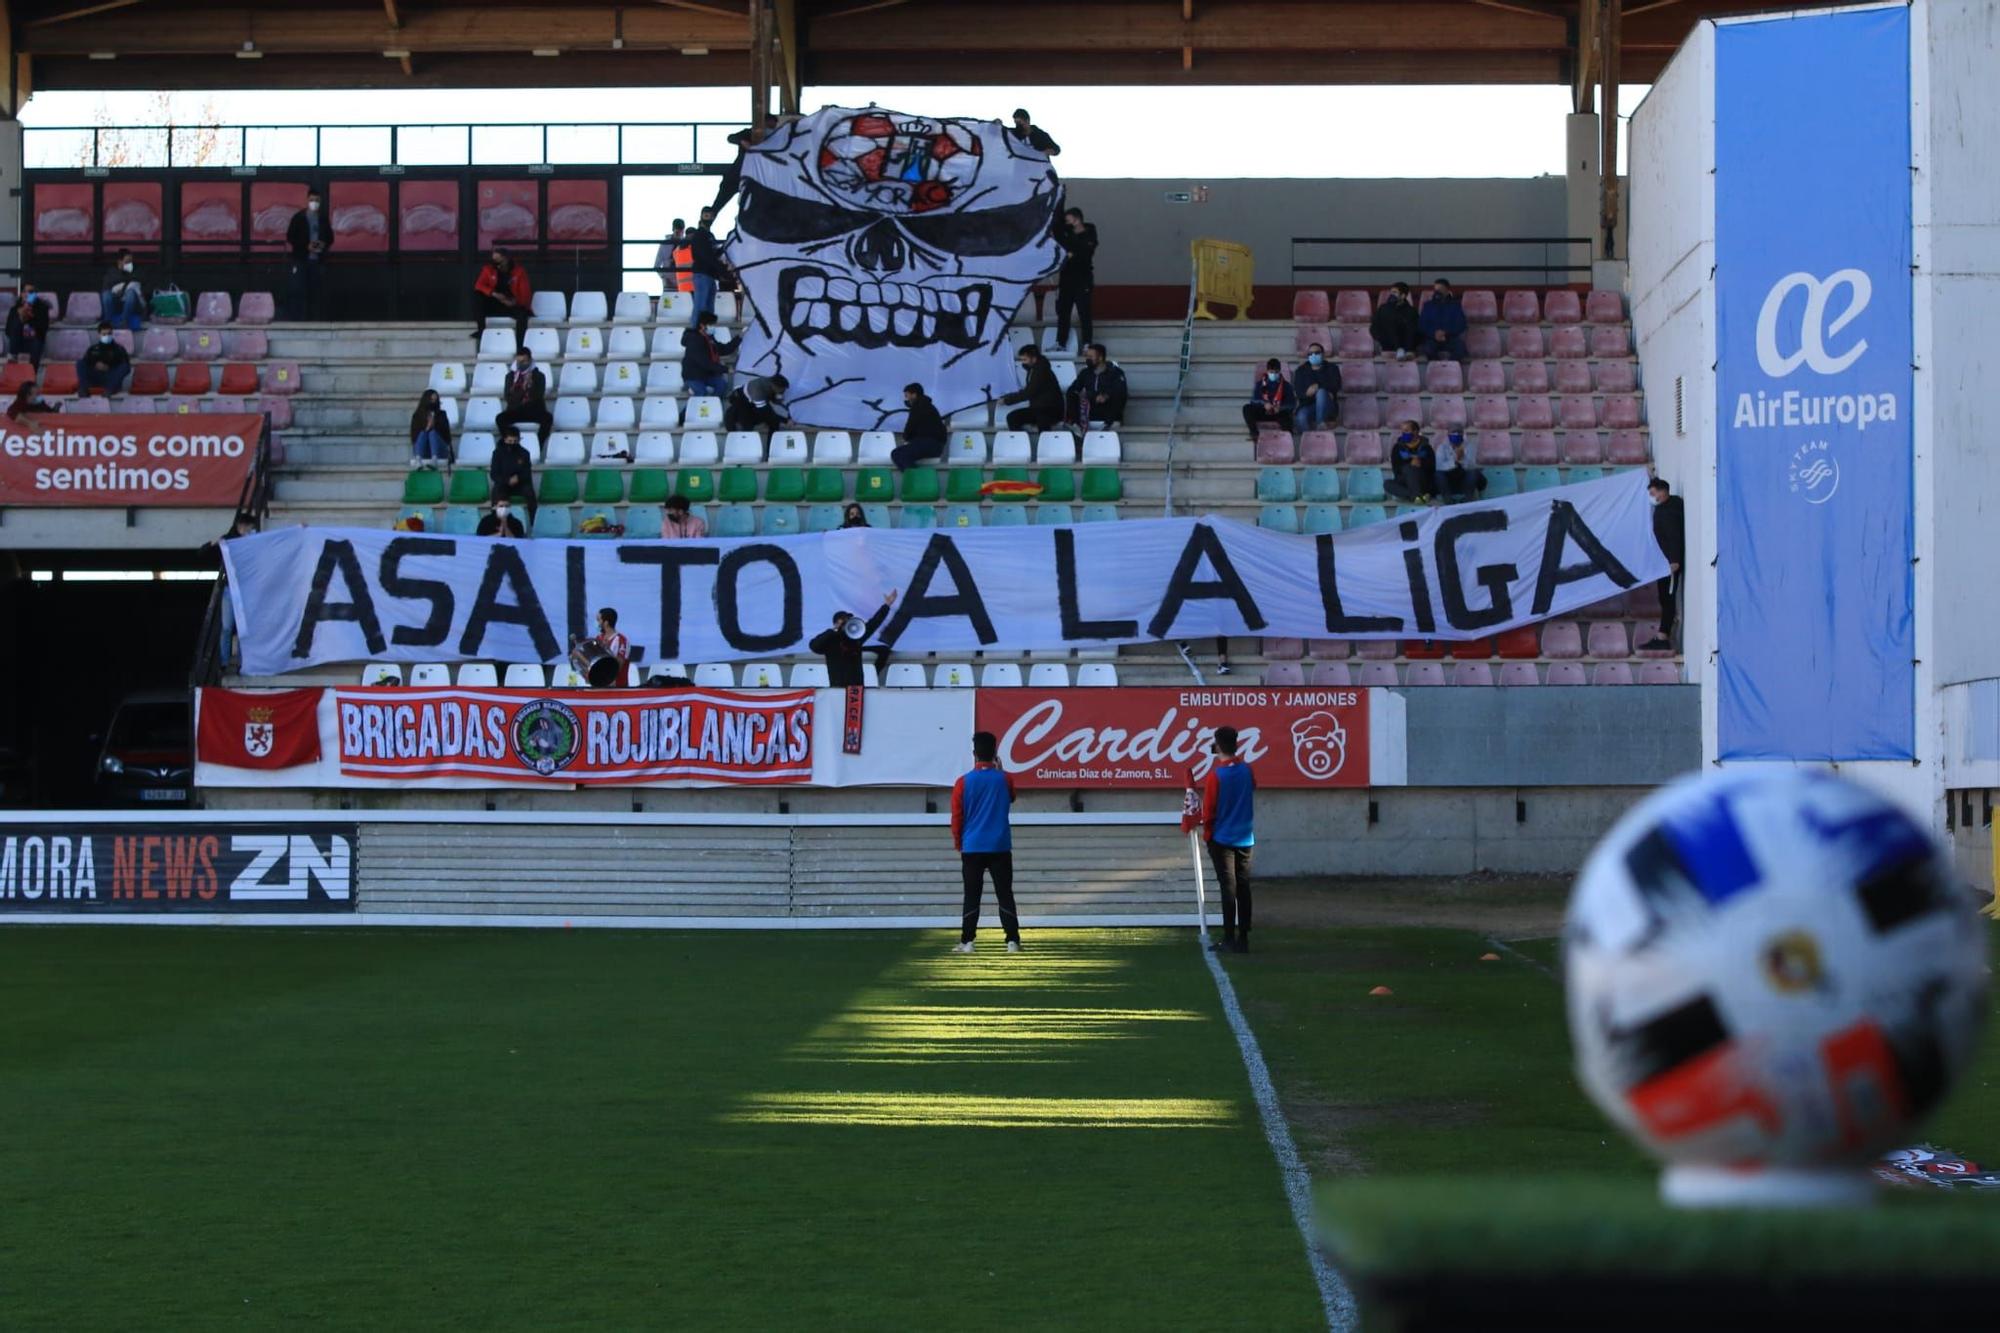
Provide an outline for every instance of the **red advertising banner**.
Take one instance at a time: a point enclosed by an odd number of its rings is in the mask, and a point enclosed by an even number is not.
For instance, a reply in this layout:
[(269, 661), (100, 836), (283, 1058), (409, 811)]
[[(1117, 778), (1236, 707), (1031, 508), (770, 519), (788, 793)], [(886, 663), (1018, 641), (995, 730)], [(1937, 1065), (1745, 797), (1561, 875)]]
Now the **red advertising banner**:
[(398, 237), (400, 248), (407, 251), (457, 250), (459, 243), (459, 186), (455, 180), (407, 180), (400, 183), (397, 194), (399, 211)]
[(257, 450), (264, 419), (252, 414), (189, 414), (81, 415), (64, 412), (24, 422), (0, 419), (0, 506), (235, 507)]
[(998, 736), (1000, 762), (1019, 788), (1097, 786), (1141, 788), (1182, 788), (1205, 775), (1212, 763), (1209, 746), (1215, 728), (1233, 725), (1239, 732), (1239, 753), (1254, 766), (1257, 785), (1268, 788), (1367, 787), (1370, 773), (1367, 691), (1359, 689), (1263, 688), (1110, 688), (1078, 689), (980, 689), (975, 700), (975, 728)]
[(385, 252), (389, 249), (389, 184), (385, 181), (335, 181), (329, 186), (330, 196), (326, 204), (331, 210), (331, 223), (335, 238), (335, 250), (342, 254)]
[(199, 691), (197, 757), (200, 762), (247, 768), (280, 769), (318, 761), (321, 753), (317, 710), (322, 690), (314, 687), (283, 691), (245, 691), (205, 687)]
[(538, 238), (540, 198), (539, 183), (532, 179), (520, 180), (480, 180), (477, 186), (477, 248), (483, 252), (510, 242), (534, 243)]
[(811, 782), (814, 698), (812, 690), (745, 692), (697, 689), (636, 691), (374, 688), (335, 689), (334, 721), (343, 775), (410, 782), (442, 777), (589, 785), (678, 778), (747, 785), (802, 784)]

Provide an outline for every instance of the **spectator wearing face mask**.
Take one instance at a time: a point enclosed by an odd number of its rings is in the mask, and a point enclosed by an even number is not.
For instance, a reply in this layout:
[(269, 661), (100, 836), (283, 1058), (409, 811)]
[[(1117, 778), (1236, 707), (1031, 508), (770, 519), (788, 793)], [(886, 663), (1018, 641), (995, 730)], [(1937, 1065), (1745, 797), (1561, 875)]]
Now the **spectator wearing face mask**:
[(1385, 491), (1398, 499), (1420, 503), (1430, 503), (1437, 491), (1435, 453), (1427, 438), (1418, 433), (1418, 422), (1406, 419), (1391, 450), (1392, 477), (1385, 485)]
[(503, 410), (494, 421), (497, 429), (517, 428), (525, 423), (533, 423), (544, 440), (550, 435), (552, 424), (552, 415), (546, 403), (546, 379), (544, 373), (534, 365), (532, 354), (524, 346), (517, 350), (513, 367), (503, 388)]
[(1444, 442), (1435, 448), (1435, 472), (1439, 496), (1446, 502), (1472, 499), (1485, 489), (1486, 479), (1480, 471), (1472, 466), (1465, 449), (1463, 432), (1455, 428), (1450, 430)]
[(107, 396), (122, 393), (131, 370), (129, 353), (115, 340), (110, 322), (100, 321), (97, 328), (97, 339), (76, 363), (80, 395), (87, 396), (94, 390), (101, 391)]
[(132, 251), (121, 250), (112, 266), (104, 275), (101, 294), (101, 317), (115, 328), (124, 327), (135, 333), (141, 331), (146, 310), (143, 288), (135, 275), (136, 267)]
[(725, 407), (724, 424), (727, 431), (774, 429), (782, 427), (790, 416), (782, 398), (790, 385), (784, 375), (754, 378), (732, 392)]
[(512, 515), (510, 503), (505, 495), (496, 498), (489, 513), (481, 517), (475, 535), (489, 537), (523, 538), (526, 534), (520, 519)]
[(1297, 418), (1301, 430), (1333, 425), (1338, 418), (1341, 377), (1338, 366), (1326, 359), (1323, 345), (1314, 342), (1309, 347), (1306, 359), (1295, 371), (1293, 379), (1294, 392), (1297, 399)]
[(25, 283), (19, 298), (7, 315), (5, 327), (9, 357), (27, 360), (38, 372), (47, 342), (49, 322), (49, 309), (32, 283)]
[(905, 386), (906, 419), (903, 433), (905, 442), (891, 450), (890, 459), (899, 472), (919, 462), (942, 457), (946, 447), (946, 431), (945, 424), (934, 403), (925, 393), (921, 385), (914, 382)]
[(522, 444), (518, 428), (504, 427), (490, 463), (489, 474), (492, 492), (497, 501), (503, 502), (512, 494), (522, 494), (526, 501), (529, 519), (532, 523), (536, 504), (536, 495), (533, 482), (533, 459)]
[(1371, 321), (1371, 335), (1382, 352), (1392, 354), (1398, 360), (1408, 360), (1421, 345), (1422, 335), (1419, 315), (1412, 301), (1409, 284), (1398, 282), (1393, 285), (1386, 300), (1376, 309)]
[(1118, 429), (1121, 425), (1129, 394), (1125, 371), (1110, 359), (1104, 344), (1090, 343), (1084, 348), (1084, 364), (1069, 392), (1070, 420), (1078, 431), (1095, 428)]
[(410, 468), (434, 469), (437, 464), (451, 461), (452, 437), (450, 423), (442, 407), (438, 391), (427, 388), (420, 397), (410, 422), (410, 437), (412, 449)]
[(1010, 430), (1039, 432), (1053, 429), (1063, 421), (1064, 413), (1063, 393), (1048, 360), (1035, 346), (1025, 346), (1019, 350), (1017, 362), (1024, 376), (1024, 387), (1003, 397), (1000, 402), (1025, 404), (1007, 415), (1007, 425)]
[(1066, 349), (1070, 346), (1070, 332), (1073, 313), (1080, 341), (1087, 343), (1092, 339), (1092, 299), (1094, 288), (1094, 254), (1099, 245), (1096, 225), (1087, 222), (1081, 209), (1069, 208), (1052, 233), (1064, 254), (1059, 271), (1057, 296), (1057, 348)]
[(1420, 316), (1422, 344), (1426, 358), (1432, 360), (1449, 358), (1463, 362), (1469, 359), (1465, 341), (1467, 321), (1459, 299), (1448, 280), (1440, 278), (1434, 282), (1431, 297), (1425, 304)]
[(1287, 434), (1293, 431), (1298, 400), (1291, 385), (1285, 380), (1279, 359), (1272, 358), (1267, 361), (1265, 370), (1253, 383), (1250, 401), (1243, 406), (1243, 416), (1250, 439), (1254, 444), (1261, 424), (1274, 423)]
[(696, 313), (714, 313), (716, 292), (720, 283), (729, 272), (712, 229), (715, 207), (703, 207), (698, 216), (699, 225), (686, 233), (690, 259)]
[(1012, 126), (1005, 132), (1017, 143), (1051, 158), (1060, 154), (1061, 148), (1047, 133), (1033, 123), (1029, 111), (1017, 108), (1012, 114)]
[(510, 251), (496, 247), (490, 252), (488, 261), (477, 275), (473, 289), (477, 306), (476, 312), (481, 326), (490, 318), (510, 319), (514, 323), (517, 348), (524, 346), (526, 329), (532, 313), (533, 286), (526, 269), (512, 258)]
[(690, 501), (686, 496), (677, 493), (669, 497), (664, 506), (661, 535), (662, 539), (677, 540), (697, 539), (707, 537), (706, 518), (691, 513)]
[(294, 214), (288, 225), (287, 240), (290, 256), (287, 302), (290, 318), (298, 321), (321, 318), (321, 290), (325, 254), (334, 245), (334, 237), (322, 196), (316, 188), (307, 192), (305, 207)]
[(690, 395), (726, 398), (731, 392), (730, 373), (712, 335), (717, 316), (710, 310), (698, 312), (694, 323), (681, 334), (683, 381)]
[(861, 503), (849, 501), (845, 506), (840, 527), (844, 529), (872, 527)]

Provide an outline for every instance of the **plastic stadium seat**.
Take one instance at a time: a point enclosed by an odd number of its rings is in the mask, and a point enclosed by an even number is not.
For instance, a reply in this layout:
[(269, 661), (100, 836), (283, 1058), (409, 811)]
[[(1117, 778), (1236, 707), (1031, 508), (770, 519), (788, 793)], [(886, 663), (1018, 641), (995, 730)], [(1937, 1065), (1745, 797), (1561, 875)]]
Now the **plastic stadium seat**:
[(122, 399), (109, 399), (109, 410), (114, 413), (147, 415), (160, 411), (159, 403), (152, 397), (134, 394), (129, 391)]
[[(1381, 388), (1389, 394), (1412, 395), (1422, 392), (1423, 364), (1416, 361), (1390, 362), (1381, 368)], [(1395, 410), (1393, 405), (1390, 410), (1393, 418)]]
[(1340, 473), (1338, 468), (1327, 466), (1306, 467), (1301, 480), (1300, 497), (1308, 501), (1322, 503), (1338, 502), (1341, 494)]
[(495, 440), (492, 432), (464, 432), (454, 439), (455, 463), (460, 467), (469, 467), (483, 469), (489, 466), (495, 446)]
[[(520, 345), (528, 350), (535, 361), (545, 365), (561, 358), (562, 341), (560, 333), (555, 329), (544, 327), (536, 328), (530, 327)], [(513, 343), (511, 326), (501, 330), (507, 336), (509, 343)], [(510, 345), (504, 356), (511, 359), (515, 349)]]
[(977, 506), (982, 500), (981, 487), (985, 479), (983, 471), (975, 467), (953, 467), (946, 472), (945, 499), (954, 504), (966, 504)]
[(1366, 326), (1345, 326), (1338, 329), (1335, 355), (1340, 359), (1361, 361), (1372, 357), (1376, 350), (1373, 339)]
[(1555, 467), (1529, 467), (1524, 470), (1521, 487), (1524, 492), (1528, 492), (1556, 487), (1562, 484), (1559, 470)]
[(1486, 289), (1470, 289), (1461, 293), (1461, 307), (1468, 324), (1494, 324), (1499, 316), (1497, 301), (1493, 292)]
[(171, 380), (171, 393), (177, 396), (198, 396), (208, 394), (212, 388), (210, 367), (204, 362), (182, 362), (174, 368)]
[(764, 462), (764, 439), (755, 431), (730, 431), (724, 438), (722, 461), (727, 464), (754, 465)]
[(403, 684), (403, 669), (398, 663), (369, 663), (362, 669), (361, 684), (369, 687), (396, 686)]
[(915, 663), (899, 663), (890, 663), (883, 675), (882, 682), (884, 688), (924, 688), (928, 683), (923, 666)]
[(1434, 396), (1429, 399), (1423, 419), (1427, 426), (1463, 429), (1468, 421), (1464, 398), (1455, 394)]
[(1488, 663), (1481, 661), (1474, 662), (1458, 662), (1453, 665), (1450, 674), (1450, 683), (1459, 686), (1491, 686), (1495, 683), (1493, 670)]
[(1600, 659), (1624, 659), (1632, 655), (1632, 644), (1625, 624), (1622, 620), (1593, 622), (1589, 627), (1586, 643), (1587, 656)]
[(1299, 438), (1299, 461), (1311, 464), (1336, 464), (1340, 457), (1337, 435), (1332, 429), (1304, 431)]
[(558, 394), (569, 395), (588, 395), (596, 393), (599, 387), (598, 367), (589, 361), (567, 361), (562, 364), (558, 373), (555, 387)]
[(214, 361), (222, 357), (222, 340), (219, 331), (211, 328), (203, 329), (186, 328), (179, 331), (179, 355), (184, 360)]
[(1077, 669), (1076, 685), (1080, 687), (1109, 687), (1119, 684), (1116, 664), (1102, 662), (1081, 664)]
[(1596, 391), (1607, 394), (1628, 394), (1636, 391), (1636, 367), (1629, 358), (1592, 363), (1592, 376)]
[(1119, 435), (1115, 430), (1089, 430), (1084, 433), (1081, 448), (1081, 460), (1087, 464), (1115, 464), (1121, 461), (1122, 451)]
[(1079, 521), (1085, 523), (1117, 521), (1119, 517), (1118, 508), (1115, 504), (1095, 503), (1082, 505), (1079, 514)]
[(481, 332), (478, 345), (477, 358), (482, 361), (510, 361), (516, 353), (517, 345), (513, 330), (509, 327), (485, 329)]
[(685, 387), (682, 368), (677, 360), (663, 360), (655, 359), (648, 364), (645, 373), (643, 392), (647, 395), (674, 397), (684, 392)]
[(1295, 293), (1293, 301), (1293, 318), (1296, 322), (1325, 325), (1329, 320), (1329, 295), (1325, 290), (1302, 290)]
[(1512, 290), (1505, 293), (1501, 307), (1502, 320), (1510, 324), (1537, 324), (1541, 317), (1539, 300), (1532, 290)]
[(1023, 431), (1004, 430), (995, 433), (992, 443), (991, 461), (997, 465), (1027, 464), (1032, 462), (1032, 443), (1027, 433)]
[(1301, 358), (1307, 355), (1311, 347), (1316, 344), (1324, 350), (1337, 345), (1328, 327), (1320, 324), (1300, 324), (1295, 327), (1294, 342), (1294, 353)]
[(482, 662), (462, 663), (458, 669), (456, 683), (461, 686), (482, 687), (493, 687), (499, 684), (498, 674), (493, 664)]
[(1589, 353), (1592, 357), (1603, 360), (1626, 358), (1631, 354), (1629, 334), (1625, 327), (1618, 325), (1591, 328), (1589, 340)]
[(1548, 669), (1545, 682), (1547, 686), (1581, 686), (1589, 683), (1586, 668), (1582, 663), (1573, 661), (1551, 663)]
[(681, 463), (693, 465), (714, 465), (721, 461), (719, 437), (713, 431), (686, 431), (679, 438), (679, 459)]
[(804, 499), (819, 504), (839, 504), (847, 500), (846, 475), (840, 468), (816, 466), (804, 471)]
[(722, 427), (724, 416), (723, 404), (720, 398), (712, 396), (700, 396), (689, 399), (684, 415), (685, 424), (702, 429), (717, 430)]
[(1375, 688), (1396, 687), (1400, 683), (1394, 662), (1370, 661), (1362, 663), (1354, 675), (1354, 685), (1365, 688)]
[(1610, 428), (1622, 430), (1635, 430), (1641, 425), (1641, 412), (1640, 399), (1635, 395), (1615, 395), (1604, 398), (1604, 424)]
[(1537, 466), (1555, 465), (1559, 460), (1558, 442), (1553, 432), (1548, 430), (1523, 431), (1518, 457), (1520, 462)]
[(900, 476), (899, 497), (905, 504), (934, 504), (941, 498), (942, 481), (939, 470), (935, 467), (921, 466), (904, 471)]
[(1303, 666), (1296, 662), (1275, 662), (1267, 665), (1263, 674), (1262, 683), (1268, 687), (1302, 687), (1306, 684)]
[(1594, 431), (1598, 425), (1597, 399), (1588, 395), (1570, 395), (1557, 400), (1559, 424), (1567, 431)]
[(1622, 294), (1615, 290), (1593, 289), (1586, 297), (1584, 307), (1585, 319), (1592, 324), (1623, 324), (1625, 317), (1624, 304)]
[(531, 298), (531, 319), (538, 323), (562, 323), (568, 318), (568, 306), (566, 294), (558, 291), (535, 291)]
[(1288, 464), (1294, 461), (1294, 442), (1292, 436), (1280, 429), (1259, 430), (1254, 447), (1254, 457), (1259, 463)]
[(1475, 397), (1473, 412), (1473, 424), (1487, 430), (1505, 430), (1510, 424), (1510, 400), (1503, 395), (1493, 394)]
[[(46, 364), (42, 375), (41, 392), (52, 397), (76, 394), (80, 388), (75, 366), (67, 362), (51, 361)], [(15, 393), (20, 386), (5, 379), (0, 379), (0, 392)], [(10, 376), (17, 370), (25, 370), (29, 368), (10, 365), (6, 368)]]
[(1444, 665), (1436, 661), (1411, 662), (1405, 670), (1403, 683), (1407, 686), (1442, 686), (1446, 684), (1446, 677)]
[[(179, 356), (179, 339), (174, 329), (155, 327), (148, 328), (142, 333), (137, 353), (138, 359), (153, 361), (172, 361)], [(51, 334), (48, 354), (69, 359), (80, 357), (88, 345), (89, 335), (80, 330), (71, 331), (60, 342), (55, 334)], [(64, 344), (73, 343), (73, 348)]]
[(680, 418), (678, 399), (668, 396), (649, 395), (642, 400), (638, 424), (649, 429), (670, 430), (680, 425)]
[[(62, 300), (60, 311), (51, 311), (57, 322), (70, 325), (87, 326), (96, 324), (102, 316), (101, 298), (97, 291), (79, 291), (70, 293), (66, 300)], [(56, 294), (52, 292), (48, 294), (52, 304)]]
[(1122, 499), (1122, 479), (1117, 469), (1106, 467), (1087, 467), (1083, 469), (1080, 497), (1088, 505), (1113, 505)]
[(193, 320), (194, 325), (221, 326), (230, 323), (233, 316), (233, 304), (231, 296), (225, 291), (201, 292), (196, 299)]
[(218, 386), (219, 393), (241, 397), (255, 395), (258, 391), (258, 375), (256, 366), (245, 364), (224, 364)]
[(1390, 396), (1386, 401), (1383, 410), (1383, 422), (1393, 431), (1401, 422), (1413, 420), (1421, 422), (1423, 412), (1421, 399), (1414, 395)]
[(1269, 661), (1295, 661), (1304, 657), (1304, 640), (1294, 638), (1267, 638), (1262, 639), (1262, 655)]
[(865, 431), (860, 434), (856, 447), (855, 462), (865, 466), (881, 466), (889, 463), (896, 441), (894, 433), (885, 431)]
[(696, 686), (710, 688), (732, 688), (736, 683), (735, 672), (732, 665), (726, 663), (696, 664), (691, 679)]
[(673, 462), (675, 453), (672, 434), (662, 431), (642, 431), (635, 437), (632, 462), (640, 464), (663, 464)]
[(1590, 362), (1577, 360), (1560, 360), (1556, 363), (1553, 389), (1557, 394), (1590, 394), (1594, 387)]
[(1589, 356), (1589, 343), (1584, 329), (1580, 326), (1560, 326), (1552, 331), (1549, 342), (1551, 352), (1559, 360), (1580, 360)]
[(1583, 312), (1581, 299), (1577, 293), (1564, 289), (1558, 289), (1547, 292), (1543, 300), (1543, 318), (1552, 325), (1573, 325), (1583, 321)]
[(1541, 637), (1537, 626), (1529, 625), (1502, 632), (1495, 638), (1495, 652), (1501, 659), (1532, 659), (1541, 656)]
[[(503, 409), (503, 402), (499, 397), (481, 396), (467, 400), (462, 417), (458, 423), (468, 430), (494, 430), (497, 425), (497, 417)], [(442, 401), (454, 403), (458, 400), (446, 398)]]
[(636, 291), (622, 291), (618, 294), (612, 316), (613, 322), (619, 324), (644, 324), (651, 321), (653, 314), (653, 299), (649, 293)]
[(505, 687), (539, 689), (547, 687), (547, 672), (540, 663), (511, 663), (505, 665), (501, 683)]
[(589, 399), (581, 396), (563, 396), (555, 400), (553, 411), (553, 430), (587, 431), (592, 425), (591, 403)]
[(1382, 434), (1376, 430), (1351, 430), (1346, 433), (1344, 445), (1344, 457), (1349, 464), (1380, 465), (1387, 460), (1387, 448)]
[(1541, 682), (1536, 664), (1529, 661), (1509, 661), (1501, 664), (1497, 683), (1504, 687), (1527, 686), (1538, 686)]
[(1547, 430), (1555, 426), (1554, 403), (1547, 395), (1519, 395), (1514, 400), (1517, 424), (1525, 430)]
[(1601, 686), (1628, 686), (1635, 683), (1632, 666), (1624, 662), (1598, 663), (1591, 672), (1591, 684)]
[(1347, 495), (1350, 500), (1362, 502), (1382, 502), (1386, 497), (1383, 470), (1379, 467), (1350, 467), (1347, 478)]
[(1521, 361), (1514, 363), (1511, 377), (1514, 394), (1548, 394), (1551, 390), (1551, 382), (1547, 363), (1538, 359)]
[(793, 505), (766, 505), (760, 513), (758, 531), (760, 535), (773, 536), (795, 535), (802, 530), (799, 508)]
[(1371, 321), (1376, 303), (1371, 293), (1359, 290), (1342, 290), (1334, 297), (1333, 316), (1335, 322), (1341, 324), (1367, 325)]
[(983, 688), (990, 687), (1001, 688), (1020, 687), (1023, 683), (1020, 666), (1013, 663), (987, 663), (980, 667), (978, 675), (978, 685)]
[(1342, 400), (1355, 395), (1372, 395), (1378, 390), (1380, 383), (1377, 364), (1371, 359), (1341, 363), (1339, 367), (1342, 377)]
[(444, 396), (456, 396), (466, 393), (468, 385), (466, 367), (461, 363), (434, 363), (426, 386)]
[(1314, 663), (1308, 674), (1308, 685), (1319, 688), (1348, 688), (1355, 685), (1350, 665), (1346, 661)]
[(563, 345), (563, 355), (565, 362), (580, 360), (596, 361), (602, 359), (605, 353), (605, 342), (603, 329), (592, 326), (577, 326), (569, 329)]
[(1269, 531), (1291, 534), (1299, 532), (1299, 521), (1296, 509), (1292, 505), (1276, 504), (1266, 504), (1260, 510), (1256, 526)]
[(1035, 461), (1039, 464), (1049, 466), (1072, 466), (1079, 460), (1076, 437), (1066, 430), (1043, 431), (1036, 440)]
[(452, 683), (449, 664), (439, 663), (422, 663), (411, 666), (409, 677), (409, 685), (421, 687), (435, 687), (448, 686)]
[(828, 672), (824, 663), (802, 663), (791, 666), (788, 676), (788, 684), (793, 688), (826, 688), (829, 684)]
[(835, 503), (817, 503), (807, 506), (805, 530), (812, 533), (832, 531), (840, 528), (844, 520), (843, 506)]
[(806, 437), (803, 431), (793, 430), (780, 430), (772, 433), (769, 441), (768, 460), (770, 464), (794, 467), (801, 466), (807, 461), (808, 451)]
[(1634, 681), (1639, 684), (1654, 685), (1672, 685), (1681, 683), (1681, 670), (1678, 664), (1671, 661), (1654, 659), (1638, 662)]
[(631, 462), (631, 443), (628, 434), (622, 431), (601, 430), (593, 433), (589, 454), (592, 463), (622, 464)]
[(1029, 668), (1027, 684), (1032, 687), (1042, 687), (1067, 688), (1071, 682), (1068, 667), (1061, 663), (1032, 663)]
[(245, 292), (237, 308), (236, 321), (242, 324), (269, 324), (275, 317), (275, 299), (273, 293), (265, 291)]
[(1469, 438), (1472, 460), (1478, 465), (1484, 467), (1504, 467), (1514, 462), (1514, 449), (1511, 433), (1503, 429), (1493, 430), (1476, 431)]
[[(647, 344), (647, 336), (644, 329), (635, 325), (615, 325), (610, 329), (606, 342), (606, 353), (609, 360), (633, 363), (635, 370), (637, 363), (645, 361), (650, 355)], [(628, 384), (625, 391), (634, 391), (637, 386), (636, 379)]]
[(1434, 394), (1461, 394), (1465, 389), (1464, 368), (1455, 360), (1430, 361), (1425, 367), (1424, 387), (1427, 392)]
[[(1505, 363), (1497, 360), (1478, 360), (1470, 363), (1467, 372), (1467, 386), (1474, 394), (1505, 394), (1507, 387), (1505, 369)], [(1433, 365), (1449, 364), (1440, 362)]]
[(637, 427), (637, 414), (634, 399), (628, 396), (612, 394), (600, 397), (597, 404), (595, 423), (600, 428), (614, 430), (631, 430)]
[[(1076, 499), (1075, 473), (1063, 468), (1045, 468), (1036, 473), (1035, 480), (1042, 488), (1038, 499), (1045, 504), (1054, 503), (1068, 503)], [(1012, 480), (1025, 479), (1025, 469), (995, 469), (994, 480)], [(995, 502), (1003, 508), (1009, 507), (1010, 497), (996, 495)], [(1019, 503), (1019, 497), (1012, 502)]]
[(298, 392), (301, 386), (300, 370), (296, 362), (285, 360), (274, 360), (266, 363), (263, 369), (263, 390), (266, 395), (287, 396)]
[(1469, 327), (1466, 336), (1466, 346), (1469, 359), (1498, 359), (1504, 354), (1504, 345), (1498, 326), (1494, 325), (1477, 324)]
[[(864, 467), (856, 473), (854, 494), (856, 499), (864, 503), (873, 502), (884, 503), (894, 498), (895, 490), (895, 473), (892, 469), (879, 467)], [(876, 526), (871, 516), (871, 526)]]
[(847, 431), (821, 430), (814, 435), (810, 451), (810, 462), (816, 466), (835, 467), (850, 465), (854, 460), (854, 446), (852, 437)]
[(1558, 660), (1579, 658), (1585, 654), (1581, 628), (1575, 621), (1557, 620), (1544, 623), (1541, 633), (1541, 655)]
[(1505, 353), (1508, 358), (1516, 360), (1540, 359), (1546, 355), (1546, 343), (1543, 329), (1538, 325), (1512, 325), (1506, 330)]
[(1610, 464), (1628, 466), (1642, 465), (1650, 461), (1645, 437), (1638, 430), (1613, 430), (1610, 435), (1606, 458)]
[(944, 457), (948, 464), (967, 466), (982, 466), (986, 459), (986, 434), (979, 430), (953, 430), (949, 436)]
[(1270, 466), (1261, 469), (1256, 482), (1256, 495), (1259, 500), (1269, 503), (1286, 503), (1297, 499), (1296, 475), (1290, 467)]
[(677, 291), (664, 292), (659, 300), (656, 312), (657, 322), (662, 325), (675, 326), (685, 326), (691, 323), (696, 308), (693, 293)]
[(551, 466), (579, 466), (585, 462), (587, 454), (585, 436), (579, 431), (559, 431), (551, 434), (546, 447), (545, 463)]
[(269, 417), (271, 426), (275, 429), (283, 429), (290, 426), (293, 420), (292, 399), (283, 397), (263, 397), (258, 399), (253, 408)]

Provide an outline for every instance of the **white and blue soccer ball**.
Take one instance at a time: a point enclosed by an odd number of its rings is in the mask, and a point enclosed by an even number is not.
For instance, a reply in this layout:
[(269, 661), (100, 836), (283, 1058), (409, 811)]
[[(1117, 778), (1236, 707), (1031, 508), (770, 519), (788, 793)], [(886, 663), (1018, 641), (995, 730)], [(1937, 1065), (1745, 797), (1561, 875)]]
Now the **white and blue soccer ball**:
[(1568, 1012), (1579, 1078), (1597, 1104), (1648, 1151), (1678, 1168), (1819, 1168), (1856, 1161), (1895, 1146), (1940, 1101), (1975, 1053), (1986, 1008), (1986, 933), (1937, 840), (1905, 812), (1867, 789), (1821, 772), (1783, 771), (1702, 776), (1674, 783), (1627, 812), (1588, 859), (1569, 904), (1564, 949)]

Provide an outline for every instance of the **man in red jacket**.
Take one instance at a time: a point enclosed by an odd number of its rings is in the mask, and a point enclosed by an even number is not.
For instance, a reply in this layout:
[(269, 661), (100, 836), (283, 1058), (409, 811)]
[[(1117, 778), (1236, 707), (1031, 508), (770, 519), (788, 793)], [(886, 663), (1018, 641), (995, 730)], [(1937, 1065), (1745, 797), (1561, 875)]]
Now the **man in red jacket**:
[(481, 269), (474, 286), (481, 326), (490, 317), (511, 318), (515, 326), (517, 348), (523, 343), (531, 312), (533, 289), (525, 269), (513, 260), (509, 252), (497, 247), (491, 251), (488, 263)]

